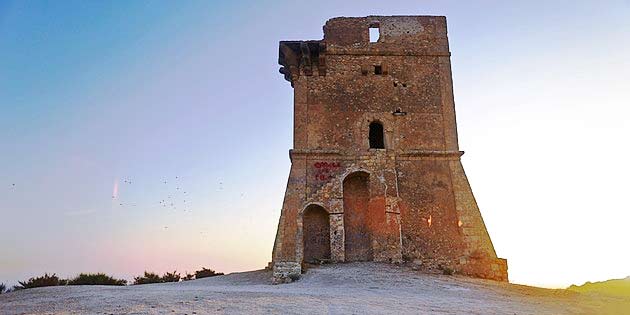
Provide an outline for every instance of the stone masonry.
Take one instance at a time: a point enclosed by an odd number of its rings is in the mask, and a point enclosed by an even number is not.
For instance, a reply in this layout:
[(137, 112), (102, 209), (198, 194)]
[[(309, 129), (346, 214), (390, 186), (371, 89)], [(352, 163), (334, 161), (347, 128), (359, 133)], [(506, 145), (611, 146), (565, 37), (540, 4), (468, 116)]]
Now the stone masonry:
[(325, 23), (323, 40), (281, 41), (279, 47), (280, 71), (294, 89), (294, 146), (290, 151), (291, 167), (273, 251), (274, 282), (281, 283), (299, 277), (304, 263), (371, 261), (398, 263), (412, 262), (427, 268), (435, 268), (475, 277), (507, 281), (507, 261), (497, 257), (461, 163), (457, 135), (446, 18), (438, 16), (370, 16), (355, 18), (332, 18)]

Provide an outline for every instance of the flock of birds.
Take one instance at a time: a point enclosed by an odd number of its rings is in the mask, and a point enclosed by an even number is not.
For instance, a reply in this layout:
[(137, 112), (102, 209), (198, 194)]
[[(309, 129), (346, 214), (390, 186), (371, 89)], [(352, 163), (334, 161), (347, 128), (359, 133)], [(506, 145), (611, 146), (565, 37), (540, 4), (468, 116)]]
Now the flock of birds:
[[(188, 191), (184, 190), (182, 188), (179, 176), (175, 176), (174, 180), (175, 184), (166, 194), (165, 198), (158, 201), (158, 204), (163, 208), (169, 208), (173, 210), (177, 210), (179, 205), (182, 212), (191, 212), (190, 207), (191, 205)], [(119, 207), (129, 206), (136, 207), (137, 203), (121, 202), (118, 193), (118, 185), (116, 182), (114, 192), (111, 198), (117, 201)], [(124, 179), (121, 183), (128, 185), (132, 185), (132, 179)], [(207, 231), (200, 231), (199, 233), (203, 239), (209, 236)], [(223, 183), (221, 180), (218, 184), (219, 186), (217, 190), (222, 192), (223, 188)], [(169, 180), (165, 179), (161, 181), (163, 185), (169, 185)], [(9, 188), (16, 189), (16, 183), (12, 183)], [(244, 198), (244, 193), (240, 193), (241, 198)], [(165, 231), (169, 226), (164, 226)]]
[[(190, 204), (188, 196), (188, 192), (182, 189), (179, 180), (179, 176), (175, 176), (175, 186), (173, 190), (167, 192), (165, 198), (161, 199), (158, 203), (161, 207), (165, 208), (169, 208), (176, 211), (179, 205), (183, 212), (190, 211)], [(112, 199), (119, 199), (118, 192), (118, 187), (116, 186), (112, 195)], [(119, 202), (119, 206), (123, 206), (128, 205), (136, 207), (138, 205), (135, 203), (127, 203)], [(131, 179), (124, 179), (123, 184), (131, 185), (133, 183)], [(169, 181), (165, 179), (161, 182), (165, 185), (169, 185)]]
[[(192, 212), (189, 192), (183, 188), (179, 175), (174, 177), (175, 178), (161, 180), (161, 184), (166, 186), (167, 188), (164, 192), (163, 198), (157, 201), (160, 207), (176, 211), (179, 209), (184, 212)], [(118, 199), (118, 206), (122, 207), (127, 206), (137, 206), (137, 203), (120, 202), (118, 194), (118, 188), (116, 187), (112, 196), (113, 201), (114, 200)], [(129, 178), (123, 179), (122, 184), (130, 185), (134, 182)], [(219, 180), (217, 191), (223, 191), (223, 182)], [(208, 232), (206, 231), (199, 232), (202, 238), (208, 237)], [(164, 225), (163, 229), (166, 230), (170, 227)], [(243, 198), (245, 194), (241, 193), (241, 198)]]
[[(167, 188), (164, 192), (163, 198), (158, 201), (158, 205), (163, 208), (167, 208), (173, 210), (181, 209), (184, 212), (191, 212), (190, 208), (191, 204), (188, 192), (181, 187), (181, 182), (179, 176), (175, 176), (172, 187), (168, 179), (163, 179), (162, 184), (167, 186)], [(118, 200), (118, 206), (122, 207), (129, 206), (136, 207), (137, 203), (121, 202), (118, 193), (118, 185), (115, 184), (112, 200)], [(123, 179), (122, 184), (128, 185), (132, 185), (133, 181), (130, 179)], [(164, 230), (168, 230), (168, 226), (164, 226)]]

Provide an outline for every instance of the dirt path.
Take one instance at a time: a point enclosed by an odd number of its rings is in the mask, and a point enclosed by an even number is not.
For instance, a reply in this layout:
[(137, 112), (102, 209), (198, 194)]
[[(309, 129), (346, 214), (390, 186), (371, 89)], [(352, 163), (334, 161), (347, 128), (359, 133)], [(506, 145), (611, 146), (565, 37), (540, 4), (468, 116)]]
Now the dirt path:
[(75, 286), (40, 288), (21, 291), (0, 295), (0, 314), (220, 314), (229, 313), (264, 314), (440, 314), (536, 314), (630, 314), (630, 297), (621, 298), (580, 294), (563, 290), (552, 290), (473, 279), (463, 277), (430, 275), (419, 273), (407, 268), (375, 263), (354, 263), (318, 267), (310, 270), (297, 282), (278, 286), (270, 285), (270, 272), (262, 270), (177, 283), (119, 287), (95, 286)]

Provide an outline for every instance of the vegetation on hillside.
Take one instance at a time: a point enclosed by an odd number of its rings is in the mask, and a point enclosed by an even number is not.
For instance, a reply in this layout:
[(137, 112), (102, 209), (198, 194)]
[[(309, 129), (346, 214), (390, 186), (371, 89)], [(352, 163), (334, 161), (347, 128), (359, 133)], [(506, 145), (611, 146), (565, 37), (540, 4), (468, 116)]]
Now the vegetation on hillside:
[(161, 276), (155, 273), (145, 271), (144, 275), (140, 276), (134, 278), (134, 285), (147, 284), (156, 283), (175, 282), (179, 282), (181, 275), (176, 271), (172, 272), (168, 272)]
[(181, 274), (176, 271), (172, 272), (168, 272), (161, 276), (153, 272), (149, 272), (145, 271), (143, 275), (134, 278), (133, 285), (145, 284), (158, 283), (173, 282), (186, 281), (195, 279), (199, 279), (209, 277), (224, 275), (224, 273), (219, 273), (212, 270), (204, 267), (193, 274), (186, 273), (186, 275), (182, 277)]
[[(40, 287), (68, 285), (105, 285), (122, 286), (127, 285), (127, 280), (122, 279), (118, 279), (103, 273), (82, 273), (71, 279), (61, 279), (55, 274), (50, 275), (46, 272), (43, 276), (33, 277), (25, 281), (19, 281), (19, 285), (15, 286), (11, 289), (7, 288), (4, 283), (0, 283), (0, 294), (13, 290), (19, 290)], [(156, 283), (177, 282), (216, 276), (224, 274), (218, 273), (211, 269), (203, 268), (192, 274), (186, 273), (183, 277), (177, 271), (167, 272), (161, 276), (157, 273), (145, 271), (143, 275), (135, 277), (133, 283), (135, 285)]]
[(123, 286), (127, 284), (127, 280), (121, 279), (117, 279), (111, 276), (107, 275), (103, 273), (97, 273), (93, 274), (89, 273), (81, 273), (76, 277), (72, 279), (68, 280), (67, 285), (106, 285)]
[(211, 269), (203, 268), (195, 272), (195, 278), (198, 279), (215, 276), (224, 275), (224, 273), (218, 273)]
[(54, 286), (63, 285), (67, 284), (67, 280), (60, 279), (56, 274), (48, 275), (46, 272), (44, 276), (37, 277), (33, 277), (25, 281), (19, 281), (19, 285), (14, 287), (14, 290), (18, 290), (25, 289), (40, 287)]
[(573, 285), (566, 289), (573, 291), (585, 293), (599, 293), (603, 294), (619, 296), (630, 297), (630, 277), (623, 279), (615, 279), (599, 282), (587, 282), (580, 286)]
[(178, 271), (175, 271), (171, 273), (169, 272), (165, 273), (162, 277), (163, 282), (179, 282), (180, 278), (181, 278), (179, 273), (176, 272)]
[(195, 278), (195, 274), (192, 274), (186, 273), (186, 275), (182, 277), (182, 281), (194, 280)]
[(144, 275), (140, 276), (134, 277), (134, 285), (148, 284), (155, 283), (161, 283), (163, 282), (161, 278), (158, 274), (151, 272), (144, 271)]

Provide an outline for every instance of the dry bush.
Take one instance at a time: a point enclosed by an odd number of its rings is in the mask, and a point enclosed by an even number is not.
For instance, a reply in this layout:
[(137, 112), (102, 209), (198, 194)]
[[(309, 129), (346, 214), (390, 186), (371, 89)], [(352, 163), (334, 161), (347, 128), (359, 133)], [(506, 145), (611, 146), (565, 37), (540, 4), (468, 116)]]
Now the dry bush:
[(177, 271), (172, 272), (174, 273), (168, 273), (170, 272), (165, 273), (162, 277), (163, 282), (179, 282), (180, 278), (181, 278), (179, 273), (177, 273)]
[(224, 273), (218, 273), (213, 270), (210, 269), (204, 268), (195, 272), (195, 278), (198, 279), (215, 276), (224, 275)]
[(127, 280), (114, 278), (103, 273), (89, 274), (80, 273), (80, 275), (68, 281), (68, 285), (108, 285), (123, 286), (127, 284)]
[(193, 274), (186, 273), (186, 275), (181, 279), (184, 281), (194, 280), (195, 279), (195, 275)]
[(48, 275), (46, 272), (44, 276), (36, 277), (31, 278), (26, 281), (19, 281), (19, 286), (14, 286), (14, 290), (26, 289), (39, 287), (56, 286), (63, 285), (67, 284), (67, 280), (59, 279), (56, 274)]
[(161, 278), (158, 274), (151, 272), (147, 272), (145, 271), (143, 276), (139, 276), (134, 278), (134, 285), (147, 284), (156, 283), (175, 282), (179, 282), (181, 278), (180, 274), (175, 271), (171, 273), (169, 272), (165, 273)]
[(139, 276), (134, 278), (134, 285), (148, 284), (155, 283), (161, 283), (163, 282), (161, 277), (157, 274), (152, 272), (149, 272), (145, 271), (143, 276)]

